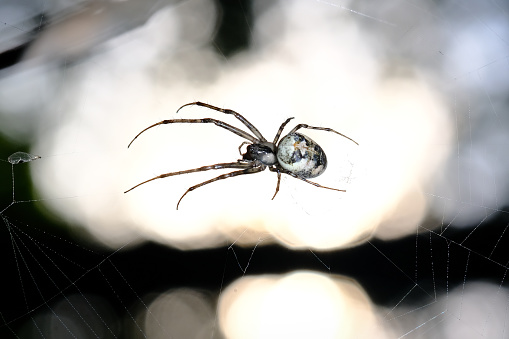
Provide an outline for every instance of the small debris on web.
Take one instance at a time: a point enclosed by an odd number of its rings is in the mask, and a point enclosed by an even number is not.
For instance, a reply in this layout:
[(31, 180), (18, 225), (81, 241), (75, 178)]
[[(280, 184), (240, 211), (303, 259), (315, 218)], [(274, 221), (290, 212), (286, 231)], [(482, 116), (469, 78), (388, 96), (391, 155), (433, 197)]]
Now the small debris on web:
[(14, 165), (32, 161), (35, 160), (40, 159), (41, 157), (37, 155), (33, 155), (28, 153), (22, 152), (16, 152), (11, 155), (7, 159), (10, 163)]

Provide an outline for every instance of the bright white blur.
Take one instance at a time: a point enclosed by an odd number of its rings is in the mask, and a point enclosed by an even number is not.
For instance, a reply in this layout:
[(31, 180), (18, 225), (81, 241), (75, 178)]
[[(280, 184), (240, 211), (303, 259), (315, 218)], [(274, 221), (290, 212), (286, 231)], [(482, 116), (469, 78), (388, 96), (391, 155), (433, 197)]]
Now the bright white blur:
[[(420, 73), (383, 76), (384, 65), (378, 62), (376, 51), (354, 20), (328, 6), (306, 1), (297, 1), (273, 8), (258, 15), (253, 27), (253, 47), (227, 61), (211, 45), (197, 46), (210, 40), (214, 27), (214, 7), (208, 2), (193, 1), (160, 10), (147, 24), (103, 44), (90, 59), (69, 69), (60, 92), (48, 106), (47, 113), (55, 123), (44, 122), (38, 130), (34, 153), (47, 157), (34, 170), (35, 181), (43, 197), (57, 198), (46, 202), (55, 212), (84, 227), (100, 241), (111, 246), (118, 246), (130, 241), (150, 239), (182, 248), (212, 247), (235, 241), (239, 244), (253, 244), (263, 238), (290, 246), (328, 249), (349, 246), (368, 238), (374, 233), (383, 238), (400, 236), (412, 231), (428, 211), (426, 192), (429, 184), (450, 150), (452, 124), (443, 99)], [(175, 211), (177, 201), (187, 188), (225, 172), (213, 171), (185, 175), (152, 181), (124, 195), (128, 188), (159, 174), (240, 159), (237, 149), (243, 139), (221, 128), (208, 124), (176, 124), (160, 126), (144, 133), (127, 150), (127, 145), (140, 130), (163, 119), (213, 117), (246, 129), (240, 122), (230, 116), (198, 107), (186, 107), (178, 115), (174, 112), (182, 105), (197, 100), (235, 110), (245, 115), (270, 141), (285, 118), (295, 117), (286, 132), (299, 123), (333, 128), (357, 141), (360, 147), (342, 137), (323, 131), (301, 130), (324, 148), (330, 162), (326, 172), (315, 180), (320, 184), (347, 190), (343, 193), (318, 188), (285, 175), (278, 195), (271, 201), (276, 185), (276, 175), (268, 171), (219, 181), (190, 192)], [(22, 72), (4, 80), (3, 85), (11, 91), (23, 91), (22, 81), (29, 75)], [(189, 25), (190, 13), (201, 22), (199, 26)], [(186, 47), (190, 41), (196, 42), (193, 48)]]
[(327, 339), (340, 338), (378, 338), (382, 339), (387, 337), (376, 314), (363, 290), (351, 280), (336, 276), (327, 276), (310, 272), (295, 272), (284, 276), (260, 276), (242, 279), (232, 284), (224, 291), (218, 311), (219, 322), (227, 338), (261, 339), (290, 338), (294, 339), (316, 337)]

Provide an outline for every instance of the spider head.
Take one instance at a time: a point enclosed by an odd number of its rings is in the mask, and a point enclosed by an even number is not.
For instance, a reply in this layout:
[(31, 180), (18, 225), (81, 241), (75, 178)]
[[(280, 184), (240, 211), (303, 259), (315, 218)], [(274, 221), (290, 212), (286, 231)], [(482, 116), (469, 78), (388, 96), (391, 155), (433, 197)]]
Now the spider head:
[(257, 143), (248, 145), (246, 153), (243, 154), (243, 160), (254, 161), (258, 161), (267, 166), (271, 166), (277, 164), (276, 150), (276, 146), (272, 143), (268, 142), (264, 142), (262, 143)]

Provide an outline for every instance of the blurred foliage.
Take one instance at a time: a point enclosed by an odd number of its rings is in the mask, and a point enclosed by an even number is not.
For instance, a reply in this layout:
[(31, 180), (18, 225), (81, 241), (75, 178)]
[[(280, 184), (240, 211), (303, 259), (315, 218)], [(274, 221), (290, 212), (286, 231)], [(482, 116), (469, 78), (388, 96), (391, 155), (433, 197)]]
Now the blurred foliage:
[(230, 0), (219, 0), (220, 12), (219, 25), (213, 42), (217, 49), (226, 57), (228, 57), (248, 47), (251, 39), (252, 16), (251, 3), (249, 0), (238, 0), (234, 1)]

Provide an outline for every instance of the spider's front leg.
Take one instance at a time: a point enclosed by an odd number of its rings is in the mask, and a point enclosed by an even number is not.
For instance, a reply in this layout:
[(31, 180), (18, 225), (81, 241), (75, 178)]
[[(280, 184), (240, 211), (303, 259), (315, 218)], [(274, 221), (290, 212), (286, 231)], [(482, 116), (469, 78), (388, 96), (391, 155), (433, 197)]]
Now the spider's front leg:
[[(261, 165), (261, 166), (244, 169), (245, 170), (236, 171), (225, 174), (219, 176), (201, 183), (191, 187), (182, 195), (177, 204), (176, 209), (178, 210), (179, 205), (181, 201), (184, 197), (188, 193), (198, 188), (210, 183), (220, 180), (236, 176), (247, 174), (251, 174), (260, 172), (264, 170), (265, 166)], [(251, 164), (255, 165), (255, 162), (250, 163)]]
[(259, 141), (254, 137), (246, 132), (238, 128), (216, 119), (208, 118), (203, 118), (201, 119), (174, 119), (164, 120), (154, 124), (144, 129), (136, 135), (128, 145), (128, 149), (134, 141), (143, 133), (148, 130), (154, 127), (165, 124), (182, 123), (212, 123), (244, 138), (253, 142)]
[(198, 102), (194, 102), (186, 104), (180, 107), (177, 111), (177, 114), (183, 107), (195, 105), (218, 111), (226, 114), (230, 114), (233, 115), (247, 127), (249, 128), (260, 141), (265, 142), (266, 140), (258, 129), (251, 123), (239, 113), (233, 110), (229, 109), (225, 109), (205, 103), (197, 101)]
[(215, 169), (238, 168), (251, 168), (257, 165), (253, 162), (241, 162), (237, 161), (232, 163), (220, 163), (212, 165), (204, 166), (198, 168), (180, 171), (167, 173), (162, 174), (142, 182), (134, 186), (128, 190), (124, 192), (124, 194), (144, 184), (154, 180), (168, 177), (196, 172), (205, 171)]

